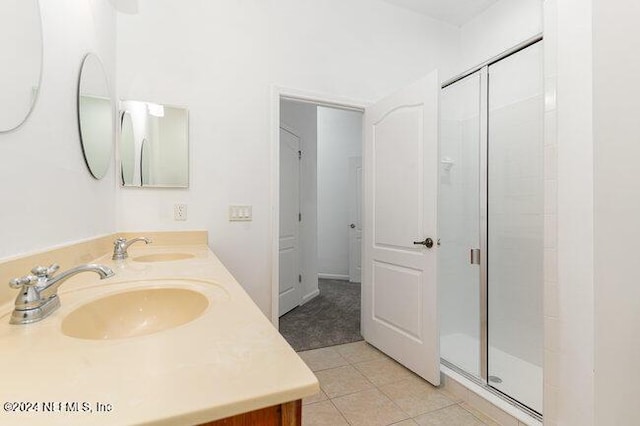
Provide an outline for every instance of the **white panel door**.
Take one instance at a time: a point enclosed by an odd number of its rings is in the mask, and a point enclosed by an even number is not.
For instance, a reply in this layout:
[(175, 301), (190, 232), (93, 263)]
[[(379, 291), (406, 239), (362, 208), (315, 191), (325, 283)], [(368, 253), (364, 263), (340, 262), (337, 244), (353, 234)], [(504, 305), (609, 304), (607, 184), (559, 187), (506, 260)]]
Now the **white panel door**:
[(362, 248), (362, 222), (361, 218), (362, 202), (362, 157), (351, 157), (349, 160), (349, 216), (350, 223), (349, 228), (349, 280), (360, 284), (361, 280)]
[(300, 145), (300, 138), (288, 130), (280, 127), (280, 205), (279, 258), (279, 315), (281, 316), (292, 309), (300, 305), (302, 298), (299, 261), (300, 257), (299, 236), (300, 190), (300, 159), (299, 155)]
[(435, 72), (368, 108), (365, 115), (364, 178), (364, 245), (362, 296), (362, 334), (367, 341), (433, 384), (438, 385), (440, 381), (439, 336), (437, 308), (436, 273), (436, 253), (437, 181), (438, 173), (437, 154), (439, 81)]

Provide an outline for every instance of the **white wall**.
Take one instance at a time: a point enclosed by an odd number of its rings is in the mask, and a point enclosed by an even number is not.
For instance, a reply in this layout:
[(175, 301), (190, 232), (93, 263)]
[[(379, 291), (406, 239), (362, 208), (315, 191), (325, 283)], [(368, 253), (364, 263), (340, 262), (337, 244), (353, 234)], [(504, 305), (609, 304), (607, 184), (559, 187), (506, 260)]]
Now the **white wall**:
[(558, 45), (557, 0), (545, 0), (544, 5), (544, 38), (545, 111), (544, 128), (544, 251), (543, 259), (544, 267), (544, 292), (543, 296), (544, 336), (543, 386), (543, 410), (545, 422), (548, 426), (558, 425), (559, 374), (558, 367), (561, 346), (559, 338), (560, 322), (560, 313), (558, 295), (558, 237), (557, 233), (558, 207), (557, 193), (558, 181), (557, 153), (558, 147), (557, 114), (557, 55)]
[(638, 423), (637, 404), (640, 387), (637, 370), (640, 357), (640, 271), (638, 267), (637, 247), (640, 240), (640, 155), (640, 104), (640, 85), (637, 80), (640, 73), (640, 37), (638, 23), (640, 19), (640, 5), (636, 2), (621, 0), (593, 0), (593, 72), (594, 162), (594, 242), (595, 360), (595, 425), (630, 425)]
[(532, 37), (542, 32), (542, 0), (501, 0), (461, 27), (461, 59), (455, 74), (462, 72), (491, 58), (527, 39)]
[(300, 143), (303, 154), (301, 159), (300, 194), (301, 211), (303, 220), (300, 224), (300, 264), (302, 277), (303, 295), (303, 303), (318, 294), (318, 262), (317, 207), (317, 107), (312, 104), (288, 101), (280, 101), (280, 122), (296, 132), (300, 139)]
[[(271, 295), (271, 154), (270, 90), (272, 84), (366, 101), (378, 99), (438, 68), (449, 75), (458, 50), (458, 29), (378, 0), (327, 1), (297, 0), (204, 1), (139, 0), (139, 15), (119, 15), (118, 20), (118, 71), (119, 95), (125, 99), (142, 99), (189, 106), (190, 114), (190, 137), (192, 180), (189, 190), (151, 190), (119, 191), (119, 228), (123, 230), (165, 230), (203, 228), (209, 231), (212, 248), (266, 314), (270, 315)], [(252, 204), (254, 219), (247, 223), (228, 223), (227, 210), (230, 203)], [(189, 221), (173, 222), (173, 204), (177, 202), (189, 203)]]
[[(558, 341), (556, 356), (545, 356), (545, 382), (557, 389), (557, 400), (549, 406), (557, 421), (558, 425), (594, 425), (594, 290), (594, 266), (593, 141), (593, 93), (592, 2), (581, 0), (546, 0), (555, 2), (556, 14), (547, 17), (557, 20), (557, 57), (548, 59), (556, 62), (556, 76), (547, 77), (557, 81), (557, 101), (556, 118), (549, 116), (547, 132), (552, 130), (554, 122), (557, 118), (557, 258), (553, 259), (553, 251), (547, 251), (545, 276), (550, 279), (557, 274), (557, 327), (547, 327), (545, 338)], [(554, 102), (552, 90), (548, 90), (547, 102)], [(546, 301), (546, 307), (552, 307), (553, 299), (551, 295)], [(616, 424), (607, 422), (597, 424)]]
[(321, 277), (344, 279), (349, 279), (349, 240), (350, 208), (352, 193), (349, 184), (349, 158), (362, 156), (362, 144), (363, 114), (356, 111), (349, 111), (323, 107), (318, 107), (318, 114), (318, 271)]
[(113, 164), (103, 180), (98, 181), (91, 177), (84, 161), (78, 133), (76, 99), (80, 66), (85, 53), (95, 51), (102, 58), (112, 89), (115, 85), (115, 13), (108, 0), (94, 0), (83, 2), (68, 0), (41, 0), (44, 43), (44, 65), (41, 88), (35, 108), (28, 121), (15, 131), (0, 135), (0, 197), (3, 207), (0, 213), (0, 259), (77, 240), (115, 232), (115, 189)]

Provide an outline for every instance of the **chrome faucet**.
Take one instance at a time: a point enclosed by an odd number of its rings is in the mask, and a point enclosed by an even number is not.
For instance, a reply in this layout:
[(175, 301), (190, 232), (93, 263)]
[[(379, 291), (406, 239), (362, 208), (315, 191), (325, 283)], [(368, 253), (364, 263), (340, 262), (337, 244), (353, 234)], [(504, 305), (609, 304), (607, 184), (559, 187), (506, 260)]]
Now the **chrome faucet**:
[(86, 264), (78, 266), (55, 276), (54, 275), (60, 267), (56, 263), (48, 267), (38, 266), (31, 270), (31, 274), (18, 278), (12, 279), (9, 283), (9, 287), (21, 290), (15, 301), (15, 307), (10, 320), (10, 324), (26, 324), (36, 322), (45, 318), (58, 308), (60, 304), (57, 292), (60, 285), (70, 277), (83, 272), (95, 272), (103, 279), (113, 276), (114, 272), (107, 266), (96, 264)]
[(117, 238), (114, 243), (114, 250), (112, 260), (122, 260), (127, 258), (128, 256), (127, 250), (129, 246), (136, 242), (143, 241), (147, 244), (153, 243), (152, 239), (145, 237), (133, 238), (135, 239), (128, 240), (124, 238)]

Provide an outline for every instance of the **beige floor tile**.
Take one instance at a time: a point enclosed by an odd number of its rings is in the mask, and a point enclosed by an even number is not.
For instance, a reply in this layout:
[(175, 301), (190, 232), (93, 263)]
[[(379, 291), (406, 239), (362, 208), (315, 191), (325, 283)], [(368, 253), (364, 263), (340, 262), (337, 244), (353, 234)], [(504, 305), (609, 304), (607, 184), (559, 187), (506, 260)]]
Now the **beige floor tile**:
[(460, 406), (464, 409), (468, 411), (481, 421), (483, 423), (490, 426), (500, 426), (500, 424), (495, 421), (486, 414), (466, 403), (461, 403)]
[(381, 386), (378, 388), (403, 410), (412, 417), (422, 414), (440, 409), (454, 404), (455, 402), (449, 398), (442, 392), (426, 381), (416, 376), (411, 378)]
[(336, 346), (333, 346), (339, 354), (349, 362), (353, 364), (361, 362), (379, 359), (386, 358), (384, 354), (374, 347), (363, 341)]
[(374, 385), (379, 386), (415, 377), (415, 375), (400, 364), (389, 358), (381, 359), (354, 364), (354, 367), (370, 380)]
[(335, 368), (316, 372), (316, 376), (320, 383), (321, 388), (329, 398), (333, 398), (361, 391), (367, 389), (373, 388), (373, 384), (352, 366), (343, 366)]
[(442, 385), (440, 389), (451, 399), (457, 402), (468, 401), (469, 390), (464, 386), (458, 382), (443, 374), (443, 382), (440, 384)]
[(409, 418), (409, 416), (401, 410), (387, 397), (377, 389), (370, 389), (331, 400), (351, 425), (356, 426), (386, 426)]
[(347, 422), (342, 415), (330, 401), (325, 401), (303, 406), (302, 413), (302, 426), (348, 426)]
[(304, 405), (310, 404), (318, 402), (327, 400), (328, 398), (324, 391), (321, 390), (317, 393), (309, 397), (303, 398), (302, 403)]
[(397, 423), (394, 423), (390, 426), (415, 426), (418, 424), (412, 419), (408, 419)]
[[(476, 410), (492, 419), (494, 419), (496, 423), (505, 426), (518, 426), (518, 420), (500, 409), (484, 398), (474, 392), (470, 392), (468, 401), (467, 402), (468, 406), (475, 408)], [(467, 405), (463, 408), (467, 409)]]
[(327, 347), (308, 351), (298, 352), (298, 354), (312, 371), (319, 371), (346, 365), (350, 363), (345, 359), (332, 347)]
[(414, 418), (418, 425), (425, 426), (481, 426), (484, 424), (469, 412), (457, 405), (453, 405), (439, 410), (427, 413)]

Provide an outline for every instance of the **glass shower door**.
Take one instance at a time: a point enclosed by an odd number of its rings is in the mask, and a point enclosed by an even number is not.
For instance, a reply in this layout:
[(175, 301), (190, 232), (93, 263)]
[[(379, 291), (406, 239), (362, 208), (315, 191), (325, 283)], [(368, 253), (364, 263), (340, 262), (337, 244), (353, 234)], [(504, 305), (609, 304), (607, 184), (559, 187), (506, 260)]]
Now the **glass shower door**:
[(441, 356), (444, 364), (467, 376), (491, 392), (508, 396), (508, 400), (533, 414), (542, 412), (543, 313), (542, 308), (544, 210), (543, 163), (543, 46), (541, 40), (484, 66), (474, 73), (443, 88), (441, 95), (441, 120), (438, 210), (438, 282)]
[(488, 362), (489, 384), (514, 399), (538, 412), (542, 413), (543, 307), (542, 303), (544, 211), (543, 166), (543, 98), (542, 41), (533, 45), (494, 64), (489, 67), (488, 160)]
[(479, 190), (480, 186), (480, 105), (481, 82), (480, 71), (443, 89), (441, 95), (441, 128), (439, 152), (438, 236), (440, 245), (438, 252), (438, 287), (440, 315), (440, 344), (441, 358), (472, 375), (480, 377), (481, 371), (480, 334), (480, 265), (471, 263), (470, 250), (480, 248)]

